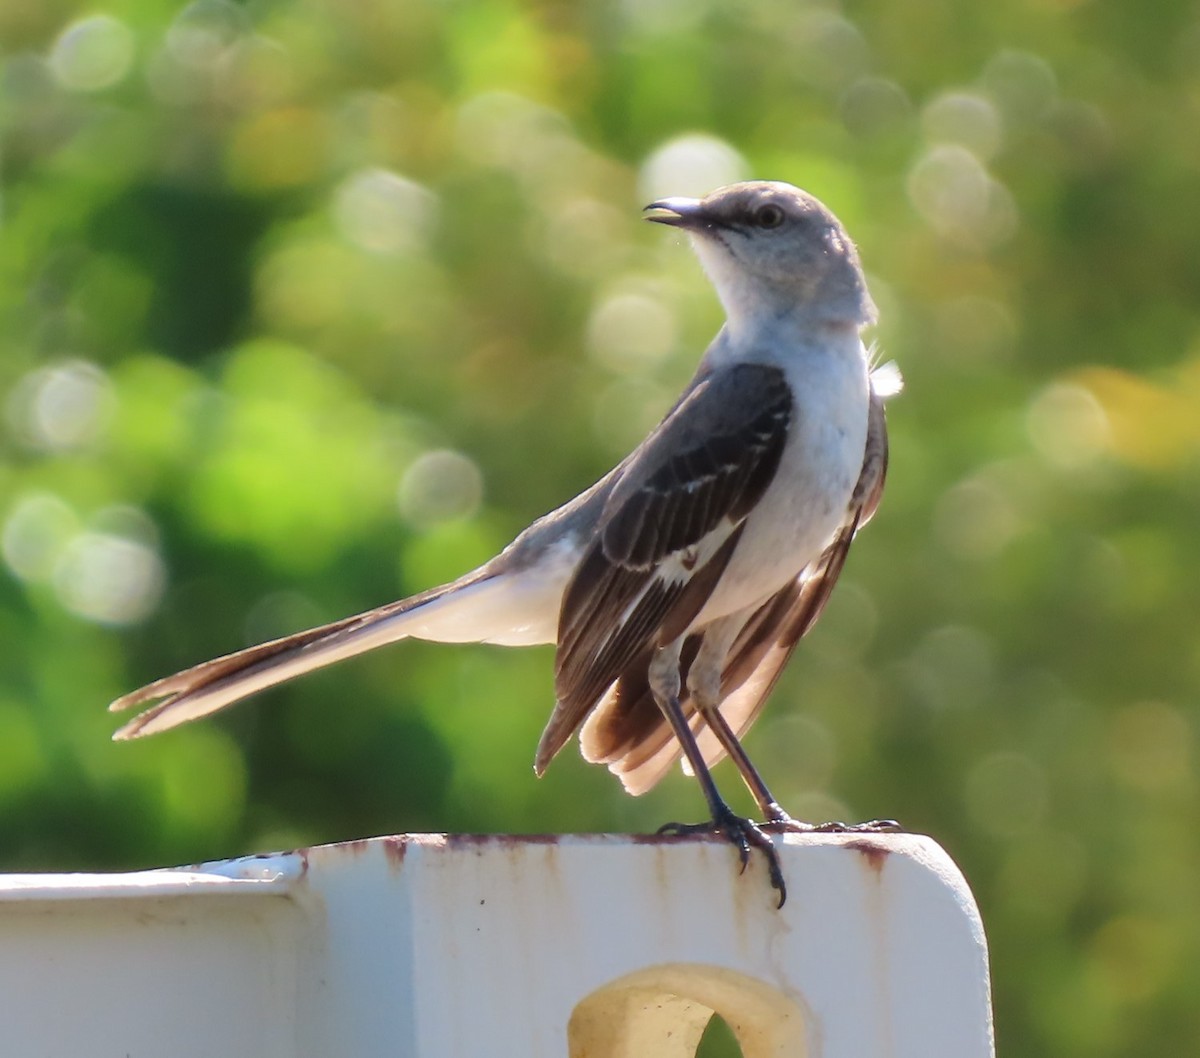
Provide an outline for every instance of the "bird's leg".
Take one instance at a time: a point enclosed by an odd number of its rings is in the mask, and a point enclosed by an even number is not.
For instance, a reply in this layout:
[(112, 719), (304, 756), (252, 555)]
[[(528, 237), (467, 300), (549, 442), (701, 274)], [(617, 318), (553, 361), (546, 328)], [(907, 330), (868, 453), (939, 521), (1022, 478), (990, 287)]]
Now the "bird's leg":
[(747, 788), (753, 797), (766, 823), (773, 824), (790, 818), (776, 800), (717, 706), (710, 706), (704, 698), (692, 693), (698, 709), (738, 770)]
[(895, 820), (875, 820), (854, 824), (832, 821), (819, 824), (811, 824), (792, 818), (776, 801), (719, 709), (705, 709), (701, 699), (693, 697), (708, 724), (737, 767), (747, 787), (755, 799), (764, 818), (761, 828), (765, 830), (791, 832), (842, 833), (879, 833), (900, 831), (900, 826)]
[(709, 627), (706, 631), (699, 651), (688, 673), (688, 688), (694, 704), (735, 765), (766, 822), (772, 823), (789, 818), (777, 802), (758, 771), (749, 758), (736, 735), (720, 711), (723, 671), (727, 654), (741, 627), (741, 622), (728, 618)]
[(721, 675), (725, 653), (732, 638), (715, 628), (707, 634), (689, 673), (688, 684), (693, 702), (737, 768), (744, 782), (757, 804), (764, 821), (760, 829), (790, 832), (867, 833), (893, 832), (902, 829), (894, 820), (876, 820), (855, 824), (836, 822), (813, 824), (794, 819), (785, 811), (774, 797), (720, 710), (721, 698)]
[(658, 651), (651, 662), (649, 673), (649, 684), (656, 702), (671, 726), (705, 797), (712, 819), (711, 823), (697, 824), (669, 823), (658, 829), (660, 834), (683, 835), (716, 831), (722, 834), (736, 846), (743, 873), (748, 863), (751, 846), (759, 848), (766, 858), (771, 885), (779, 894), (778, 907), (782, 907), (786, 899), (786, 889), (774, 844), (764, 831), (752, 821), (736, 815), (720, 794), (680, 707), (679, 642)]

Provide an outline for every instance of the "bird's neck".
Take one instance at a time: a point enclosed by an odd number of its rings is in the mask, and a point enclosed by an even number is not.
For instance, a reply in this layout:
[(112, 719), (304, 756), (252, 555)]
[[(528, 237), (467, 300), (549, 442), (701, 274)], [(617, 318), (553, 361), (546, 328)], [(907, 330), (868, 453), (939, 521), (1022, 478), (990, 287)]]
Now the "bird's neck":
[(726, 329), (734, 343), (741, 345), (756, 345), (767, 335), (783, 340), (805, 337), (811, 339), (822, 334), (856, 336), (861, 328), (874, 318), (874, 307), (863, 287), (841, 290), (777, 290), (759, 283), (742, 282), (740, 277), (725, 276), (717, 286), (718, 295), (726, 312)]
[(860, 335), (860, 324), (844, 319), (836, 319), (800, 312), (793, 312), (774, 316), (753, 315), (728, 319), (705, 355), (705, 369), (714, 370), (741, 362), (776, 362), (783, 368), (812, 358), (857, 361), (864, 361), (866, 355)]
[(811, 303), (801, 302), (786, 303), (763, 300), (757, 302), (744, 298), (728, 301), (723, 298), (727, 321), (721, 335), (731, 354), (773, 347), (786, 348), (812, 344), (854, 348), (861, 346), (859, 335), (862, 323), (857, 317), (844, 311), (831, 311), (827, 304), (818, 308)]

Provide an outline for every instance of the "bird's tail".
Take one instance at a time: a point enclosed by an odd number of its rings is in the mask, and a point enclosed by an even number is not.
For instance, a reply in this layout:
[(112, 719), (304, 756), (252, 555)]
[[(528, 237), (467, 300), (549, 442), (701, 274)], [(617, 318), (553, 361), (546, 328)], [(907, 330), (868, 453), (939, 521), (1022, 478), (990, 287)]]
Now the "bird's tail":
[(454, 642), (484, 641), (520, 643), (520, 636), (505, 628), (502, 579), (481, 570), (449, 585), (328, 624), (213, 659), (157, 681), (113, 701), (108, 709), (115, 711), (150, 705), (113, 734), (118, 741), (156, 733), (210, 714), (281, 682), (386, 644), (409, 637)]

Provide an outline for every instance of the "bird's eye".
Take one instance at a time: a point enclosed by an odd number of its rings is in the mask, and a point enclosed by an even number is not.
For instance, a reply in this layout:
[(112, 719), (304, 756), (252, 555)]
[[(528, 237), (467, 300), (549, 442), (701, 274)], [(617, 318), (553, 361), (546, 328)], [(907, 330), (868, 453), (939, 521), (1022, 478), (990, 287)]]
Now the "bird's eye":
[(768, 203), (760, 207), (754, 214), (754, 220), (757, 226), (763, 229), (772, 229), (777, 228), (784, 222), (785, 216), (783, 209), (775, 204)]

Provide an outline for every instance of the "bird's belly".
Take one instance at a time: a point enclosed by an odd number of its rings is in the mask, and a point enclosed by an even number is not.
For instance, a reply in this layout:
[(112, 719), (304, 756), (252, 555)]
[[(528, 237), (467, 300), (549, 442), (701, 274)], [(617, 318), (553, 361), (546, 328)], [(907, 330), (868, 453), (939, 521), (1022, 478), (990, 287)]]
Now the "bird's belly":
[[(829, 545), (844, 519), (854, 481), (850, 480), (808, 495), (808, 501), (801, 510), (780, 497), (777, 516), (759, 518), (748, 523), (732, 559), (713, 594), (696, 620), (695, 625), (704, 624), (763, 601), (792, 580)], [(763, 516), (769, 513), (760, 507)]]

